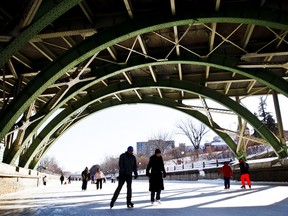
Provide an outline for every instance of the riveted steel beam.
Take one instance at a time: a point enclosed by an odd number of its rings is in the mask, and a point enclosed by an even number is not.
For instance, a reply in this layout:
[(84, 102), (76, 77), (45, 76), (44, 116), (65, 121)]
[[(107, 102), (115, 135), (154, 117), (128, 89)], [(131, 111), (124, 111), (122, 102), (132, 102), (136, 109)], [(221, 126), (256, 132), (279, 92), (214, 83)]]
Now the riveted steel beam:
[[(98, 103), (89, 107), (89, 114), (91, 114), (106, 108), (123, 104), (151, 104), (160, 105), (178, 110), (187, 114), (197, 119), (205, 124), (209, 127), (225, 141), (230, 148), (232, 152), (236, 152), (236, 145), (229, 135), (221, 131), (221, 127), (214, 122), (212, 128), (206, 116), (200, 112), (195, 110), (185, 110), (178, 108), (179, 103), (173, 100), (156, 97), (144, 97), (140, 101), (138, 97), (132, 97), (130, 98), (126, 98), (121, 101), (114, 99), (105, 101), (101, 103)], [(41, 134), (41, 138), (36, 140), (37, 141), (31, 145), (37, 148), (33, 150), (33, 148), (29, 149), (25, 155), (21, 157), (20, 164), (27, 168), (34, 169), (41, 158), (35, 157), (37, 153), (37, 149), (42, 148), (40, 147), (46, 144), (44, 140), (48, 140), (51, 135), (60, 127), (61, 127), (61, 122), (59, 125), (59, 119), (62, 123), (62, 119), (66, 119), (68, 113), (63, 114), (59, 114), (58, 122), (53, 122), (51, 122), (57, 120), (55, 119), (48, 123)], [(46, 152), (50, 149), (53, 144), (54, 143), (50, 143), (42, 154), (43, 157)], [(27, 158), (32, 152), (32, 157), (26, 162), (25, 158)], [(73, 109), (69, 110), (73, 112)], [(73, 126), (74, 124), (69, 125)], [(78, 121), (74, 122), (77, 123)]]
[(259, 76), (265, 85), (269, 85), (272, 89), (276, 89), (280, 92), (287, 96), (288, 96), (288, 88), (287, 81), (267, 71), (260, 73), (255, 72), (257, 71), (251, 71), (241, 70), (234, 67), (236, 60), (230, 57), (216, 55), (218, 56), (211, 55), (209, 59), (203, 60), (196, 58), (190, 55), (183, 55), (179, 57), (172, 58), (167, 61), (158, 62), (150, 61), (143, 57), (139, 57), (131, 58), (129, 62), (125, 65), (118, 65), (110, 64), (104, 67), (99, 68), (91, 70), (91, 75), (98, 78), (90, 82), (84, 82), (73, 86), (68, 92), (63, 100), (55, 106), (55, 108), (45, 115), (37, 124), (33, 124), (27, 128), (23, 142), (22, 147), (17, 146), (10, 148), (11, 153), (3, 160), (7, 163), (12, 163), (18, 158), (21, 153), (23, 149), (32, 137), (45, 121), (58, 109), (62, 106), (69, 100), (74, 97), (78, 93), (84, 91), (88, 88), (92, 86), (96, 83), (127, 71), (135, 69), (139, 69), (151, 66), (167, 65), (186, 64), (205, 66), (213, 68), (230, 71), (232, 73), (237, 73), (250, 78), (255, 79), (259, 79)]
[[(101, 100), (110, 95), (125, 91), (131, 91), (135, 89), (148, 88), (146, 87), (163, 88), (169, 88), (196, 94), (209, 98), (232, 110), (252, 125), (254, 128), (274, 149), (279, 158), (287, 157), (287, 151), (283, 147), (279, 141), (267, 128), (262, 122), (248, 110), (230, 98), (209, 88), (200, 85), (192, 84), (190, 82), (168, 79), (160, 79), (157, 84), (151, 80), (138, 80), (130, 84), (126, 82), (118, 83), (105, 87), (87, 95), (82, 98), (81, 99), (65, 109), (52, 120), (41, 132), (34, 141), (26, 153), (20, 161), (19, 165), (22, 166), (27, 167), (33, 159), (37, 153), (39, 148), (41, 148), (43, 144), (43, 140), (47, 140), (47, 136), (51, 135), (71, 116), (81, 110), (85, 109), (99, 99)], [(205, 122), (209, 123), (207, 116)], [(236, 149), (234, 149), (236, 156), (237, 154)]]
[[(197, 119), (205, 124), (225, 141), (230, 148), (232, 152), (236, 152), (236, 145), (229, 135), (221, 131), (221, 128), (215, 123), (214, 122), (215, 126), (214, 128), (209, 126), (209, 122), (207, 121), (207, 117), (200, 112), (199, 111), (191, 110), (185, 110), (178, 108), (179, 104), (173, 100), (165, 99), (157, 97), (143, 97), (142, 100), (138, 100), (140, 99), (135, 97), (134, 98), (130, 97), (132, 98), (126, 98), (121, 101), (115, 99), (104, 101), (103, 103), (99, 103), (90, 107), (89, 108), (89, 113), (92, 114), (107, 108), (124, 104), (150, 104), (159, 105), (177, 110), (178, 110), (191, 116)], [(55, 139), (54, 142), (48, 145), (43, 152), (40, 158), (38, 157), (34, 157), (29, 164), (26, 164), (25, 167), (27, 167), (31, 169), (36, 169), (38, 164), (43, 156), (48, 152), (51, 147), (52, 147), (56, 140)], [(77, 121), (70, 125), (71, 128), (75, 123), (78, 123), (78, 121)], [(54, 131), (58, 129), (54, 128), (53, 128)], [(85, 118), (81, 118), (80, 120), (84, 119)], [(54, 137), (52, 133), (53, 139), (55, 138)], [(49, 134), (46, 135), (49, 136)], [(41, 143), (38, 144), (41, 145)]]
[(40, 6), (39, 11), (41, 10), (42, 16), (41, 16), (22, 32), (10, 43), (0, 52), (0, 67), (1, 67), (11, 58), (13, 54), (20, 50), (29, 40), (47, 26), (49, 25), (55, 20), (83, 0), (64, 0), (57, 4), (55, 4), (55, 1), (51, 1), (49, 0), (49, 4), (47, 0)]
[(34, 79), (29, 83), (26, 87), (9, 105), (7, 109), (0, 113), (0, 117), (2, 120), (0, 123), (0, 139), (2, 139), (16, 121), (19, 116), (26, 110), (29, 104), (33, 101), (46, 89), (64, 74), (68, 70), (90, 57), (96, 52), (101, 51), (117, 43), (144, 33), (170, 27), (191, 24), (199, 25), (203, 23), (217, 22), (240, 23), (262, 25), (285, 30), (288, 29), (287, 20), (283, 19), (288, 15), (278, 14), (273, 16), (269, 16), (269, 13), (261, 13), (261, 11), (254, 11), (250, 13), (246, 10), (240, 13), (239, 11), (235, 14), (229, 14), (229, 12), (212, 14), (213, 17), (205, 16), (202, 14), (197, 15), (197, 20), (195, 17), (191, 18), (191, 14), (181, 14), (181, 17), (150, 17), (146, 20), (133, 20), (91, 37), (86, 40), (81, 44), (70, 50), (51, 64), (50, 66), (45, 69)]

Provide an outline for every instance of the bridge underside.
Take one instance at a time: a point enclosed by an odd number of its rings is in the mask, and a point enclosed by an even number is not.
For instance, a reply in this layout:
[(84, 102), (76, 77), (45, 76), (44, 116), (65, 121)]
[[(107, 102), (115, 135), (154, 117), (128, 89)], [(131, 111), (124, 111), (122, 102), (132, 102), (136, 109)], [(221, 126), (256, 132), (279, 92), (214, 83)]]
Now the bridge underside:
[[(271, 146), (280, 159), (287, 157), (287, 150), (283, 133), (281, 114), (279, 111), (278, 94), (288, 98), (288, 2), (284, 0), (235, 1), (217, 0), (180, 1), (174, 0), (133, 1), (129, 0), (61, 0), (37, 0), (25, 1), (11, 0), (0, 3), (0, 74), (0, 140), (5, 144), (4, 163), (34, 169), (40, 160), (60, 136), (77, 122), (98, 111), (115, 105), (134, 103), (151, 103), (173, 108), (188, 114), (205, 124), (223, 139), (238, 158), (245, 158), (247, 139)], [(241, 104), (241, 99), (249, 96), (273, 94), (279, 130), (279, 134), (274, 134), (252, 113)], [(230, 132), (213, 120), (213, 112), (221, 111), (209, 106), (206, 100), (212, 100), (227, 108), (224, 112), (231, 112), (238, 116), (240, 129), (234, 135), (238, 136), (237, 144), (231, 137)], [(245, 135), (243, 129), (248, 123), (262, 138), (255, 138)], [(187, 105), (186, 100), (201, 100), (203, 107)], [(39, 130), (49, 117), (51, 120), (43, 129)]]

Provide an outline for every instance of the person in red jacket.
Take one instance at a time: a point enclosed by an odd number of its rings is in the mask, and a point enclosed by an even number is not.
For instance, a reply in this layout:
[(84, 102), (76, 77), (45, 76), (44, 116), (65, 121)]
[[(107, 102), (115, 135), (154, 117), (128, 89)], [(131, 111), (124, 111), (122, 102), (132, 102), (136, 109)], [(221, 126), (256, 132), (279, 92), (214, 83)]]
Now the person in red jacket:
[(230, 187), (230, 180), (232, 176), (232, 170), (228, 163), (229, 162), (224, 162), (224, 164), (220, 170), (218, 172), (218, 176), (221, 173), (223, 173), (224, 181), (224, 186), (225, 188), (223, 189), (229, 189)]

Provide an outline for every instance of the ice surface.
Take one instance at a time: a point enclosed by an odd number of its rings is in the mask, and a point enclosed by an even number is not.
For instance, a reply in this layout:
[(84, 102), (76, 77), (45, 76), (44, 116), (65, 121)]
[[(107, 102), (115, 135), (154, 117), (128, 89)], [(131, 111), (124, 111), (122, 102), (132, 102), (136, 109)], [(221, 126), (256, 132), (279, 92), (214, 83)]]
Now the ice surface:
[(135, 204), (133, 209), (126, 208), (126, 185), (124, 185), (116, 203), (111, 210), (109, 206), (110, 201), (117, 184), (108, 182), (103, 185), (103, 190), (96, 190), (95, 184), (88, 184), (88, 188), (85, 192), (81, 190), (81, 182), (73, 182), (67, 185), (51, 185), (43, 186), (33, 189), (0, 196), (0, 215), (51, 215), (55, 216), (82, 215), (95, 215), (104, 216), (108, 215), (119, 216), (146, 216), (150, 215), (155, 216), (161, 215), (170, 216), (185, 215), (202, 216), (212, 215), (231, 216), (255, 216), (259, 215), (264, 216), (288, 216), (288, 185), (281, 183), (253, 183), (252, 189), (240, 189), (240, 181), (231, 181), (231, 188), (228, 190), (224, 190), (223, 179), (216, 180), (182, 181), (164, 181), (165, 189), (161, 195), (161, 204), (157, 204), (151, 205), (150, 198), (150, 193), (148, 190), (148, 181), (140, 180), (134, 180), (132, 184), (133, 195), (131, 200)]

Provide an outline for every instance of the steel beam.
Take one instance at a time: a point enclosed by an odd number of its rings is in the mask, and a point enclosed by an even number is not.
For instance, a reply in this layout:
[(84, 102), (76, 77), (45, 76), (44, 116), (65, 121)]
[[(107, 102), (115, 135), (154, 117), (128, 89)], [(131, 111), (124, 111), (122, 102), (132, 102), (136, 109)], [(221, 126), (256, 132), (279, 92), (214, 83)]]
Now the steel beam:
[[(240, 116), (252, 125), (257, 132), (272, 146), (279, 158), (285, 158), (288, 154), (279, 141), (259, 119), (247, 109), (228, 97), (215, 91), (200, 85), (193, 85), (189, 82), (167, 79), (160, 79), (157, 84), (151, 80), (138, 80), (130, 84), (127, 82), (118, 83), (105, 87), (87, 95), (65, 109), (52, 120), (40, 133), (31, 145), (27, 152), (22, 158), (19, 164), (21, 166), (27, 167), (36, 155), (38, 151), (43, 145), (43, 141), (47, 140), (68, 118), (91, 105), (96, 101), (104, 99), (112, 94), (125, 91), (132, 91), (136, 89), (151, 87), (158, 88), (169, 88), (186, 91), (190, 93), (198, 94), (211, 99), (234, 111), (238, 115)], [(209, 121), (206, 116), (207, 127), (209, 125)], [(236, 148), (234, 148), (236, 156)], [(242, 155), (238, 156), (242, 158)]]

